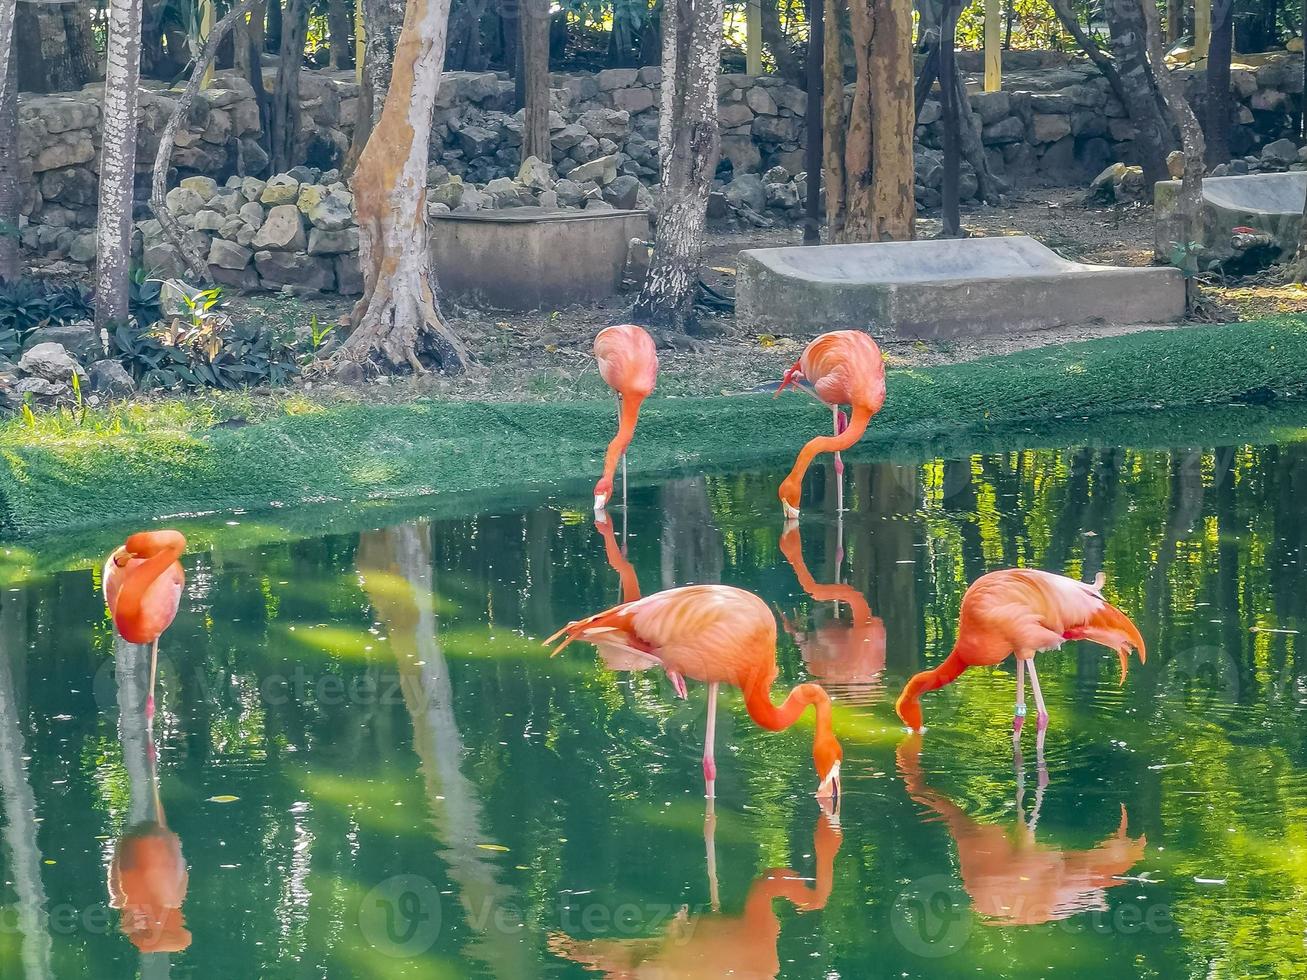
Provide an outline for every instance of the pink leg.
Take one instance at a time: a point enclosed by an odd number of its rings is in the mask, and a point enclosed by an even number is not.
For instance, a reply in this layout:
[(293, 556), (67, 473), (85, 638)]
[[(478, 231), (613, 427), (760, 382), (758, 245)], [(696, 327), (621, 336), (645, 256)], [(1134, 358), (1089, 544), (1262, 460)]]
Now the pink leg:
[[(844, 464), (840, 452), (835, 452), (834, 457), (834, 469), (837, 481), (837, 511), (842, 512), (844, 508), (843, 480)], [(837, 407), (832, 407), (834, 435), (839, 436), (845, 427), (844, 413)]]
[(668, 670), (667, 673), (668, 678), (672, 684), (677, 695), (682, 700), (687, 700), (688, 694), (684, 678), (679, 672)]
[(1035, 700), (1038, 714), (1037, 721), (1037, 731), (1041, 733), (1047, 728), (1049, 719), (1033, 660), (1032, 658), (1028, 665), (1032, 690)]
[(1016, 682), (1017, 690), (1013, 724), (1014, 738), (1019, 738), (1026, 714), (1024, 673), (1025, 675), (1025, 661), (1018, 657), (1016, 661)]
[(151, 727), (155, 712), (155, 704), (154, 693), (156, 681), (158, 642), (156, 638), (151, 648), (151, 663), (145, 710), (147, 725)]
[(714, 755), (715, 725), (716, 715), (718, 682), (711, 682), (708, 688), (708, 704), (707, 723), (703, 761), (703, 767), (706, 786), (706, 797), (711, 800), (715, 797), (715, 789), (716, 769)]

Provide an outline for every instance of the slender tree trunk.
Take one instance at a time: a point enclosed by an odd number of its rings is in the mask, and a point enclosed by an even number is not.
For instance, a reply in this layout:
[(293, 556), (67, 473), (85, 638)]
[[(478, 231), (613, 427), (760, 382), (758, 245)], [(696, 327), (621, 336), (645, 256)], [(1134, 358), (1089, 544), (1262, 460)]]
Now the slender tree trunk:
[(1184, 4), (1183, 0), (1166, 0), (1166, 22), (1165, 26), (1166, 42), (1168, 48), (1178, 42), (1183, 32), (1183, 16)]
[(20, 275), (19, 233), (18, 226), (20, 202), (18, 185), (19, 173), (17, 119), (17, 62), (12, 56), (12, 46), (15, 3), (0, 4), (0, 280), (11, 281)]
[(297, 163), (297, 147), (300, 125), (300, 79), (308, 26), (309, 0), (289, 0), (282, 14), (279, 62), (273, 101), (271, 141), (272, 173), (285, 172)]
[(518, 74), (520, 44), (519, 40), (520, 30), (518, 23), (519, 17), (519, 0), (500, 0), (500, 17), (503, 40), (503, 58), (505, 68), (515, 80)]
[(959, 93), (954, 81), (957, 70), (955, 52), (957, 22), (960, 12), (959, 1), (951, 0), (945, 6), (941, 27), (938, 62), (939, 66), (943, 121), (942, 233), (941, 238), (957, 238), (962, 236), (960, 216), (961, 111)]
[(1128, 102), (1126, 91), (1115, 63), (1099, 46), (1095, 39), (1091, 37), (1080, 24), (1076, 13), (1070, 4), (1070, 0), (1049, 0), (1062, 25), (1107, 80), (1118, 100), (1125, 106)]
[(396, 48), (405, 16), (404, 0), (361, 0), (364, 4), (365, 38), (364, 72), (351, 146), (344, 167), (346, 174), (352, 174), (376, 124), (386, 100)]
[(198, 56), (190, 78), (162, 132), (152, 175), (151, 207), (168, 241), (178, 249), (192, 275), (208, 286), (214, 283), (205, 257), (199, 255), (186, 240), (184, 230), (166, 206), (167, 182), (176, 135), (180, 121), (187, 118), (203, 79), (214, 61), (217, 52), (224, 39), (237, 23), (243, 22), (256, 0), (244, 0), (233, 8), (213, 27)]
[(346, 0), (328, 0), (328, 23), (331, 66), (336, 69), (353, 67), (352, 24), (352, 5)]
[(442, 318), (438, 305), (436, 281), (431, 267), (426, 218), (426, 189), (431, 125), (443, 66), (450, 0), (409, 0), (394, 58), (392, 77), (381, 114), (363, 151), (352, 181), (360, 239), (359, 255), (365, 290), (353, 313), (355, 329), (335, 355), (389, 371), (425, 372), (429, 365), (451, 374), (465, 369), (468, 359), (462, 342)]
[[(1169, 178), (1165, 159), (1176, 147), (1174, 119), (1163, 108), (1157, 75), (1147, 55), (1147, 28), (1139, 0), (1106, 0), (1104, 10), (1108, 23), (1115, 62), (1121, 82), (1122, 101), (1136, 131), (1134, 147), (1148, 185)], [(1165, 71), (1164, 61), (1157, 61), (1160, 71)]]
[(1201, 200), (1205, 150), (1202, 129), (1193, 110), (1185, 96), (1183, 85), (1178, 77), (1165, 68), (1165, 51), (1158, 12), (1154, 0), (1136, 0), (1146, 29), (1145, 34), (1149, 57), (1155, 65), (1161, 66), (1157, 74), (1157, 83), (1167, 108), (1178, 120), (1181, 133), (1185, 164), (1178, 206), (1180, 221), (1178, 227), (1182, 236), (1179, 244), (1186, 244), (1198, 238), (1202, 204)]
[(842, 5), (838, 0), (824, 0), (823, 37), (823, 139), (824, 175), (826, 190), (827, 240), (833, 242), (841, 240), (845, 218), (845, 201), (846, 183), (844, 167), (846, 118), (843, 43), (840, 12)]
[(481, 22), (485, 12), (486, 0), (466, 0), (451, 14), (449, 52), (447, 70), (481, 71), (487, 66), (481, 34)]
[[(639, 45), (639, 61), (642, 66), (654, 66), (660, 64), (661, 54), (661, 45), (660, 6), (650, 6), (645, 21), (641, 29)], [(567, 38), (565, 29), (562, 37)]]
[(1214, 0), (1212, 7), (1212, 28), (1206, 72), (1206, 93), (1204, 111), (1204, 134), (1206, 142), (1206, 162), (1211, 167), (1230, 161), (1229, 134), (1233, 109), (1231, 95), (1231, 65), (1233, 41), (1233, 0)]
[(663, 335), (685, 332), (692, 324), (702, 254), (708, 195), (719, 157), (718, 102), (717, 97), (723, 10), (721, 0), (665, 0), (662, 19), (663, 55), (660, 118), (661, 199), (650, 270), (631, 315)]
[(804, 243), (811, 245), (820, 244), (820, 192), (822, 180), (823, 136), (822, 118), (824, 101), (822, 84), (824, 64), (824, 0), (806, 0), (805, 6), (809, 29), (806, 65), (807, 84), (805, 166), (807, 177), (804, 230)]
[(552, 155), (549, 124), (550, 98), (549, 53), (549, 35), (550, 29), (549, 0), (524, 0), (519, 18), (521, 27), (522, 75), (524, 93), (523, 158), (534, 156), (547, 164), (551, 163)]
[(914, 236), (915, 207), (913, 157), (914, 118), (911, 3), (907, 0), (852, 0), (849, 6), (856, 67), (856, 77), (852, 107), (845, 125), (843, 221), (830, 237), (837, 242), (909, 240)]
[(793, 85), (802, 85), (804, 77), (803, 66), (782, 27), (780, 16), (780, 0), (760, 0), (759, 9), (761, 20), (761, 31), (763, 43), (771, 53), (776, 65), (778, 75)]
[(141, 45), (141, 0), (110, 0), (104, 97), (102, 104), (103, 135), (100, 161), (95, 308), (95, 326), (103, 328), (112, 323), (125, 323), (129, 315), (130, 241), (133, 204), (139, 97), (139, 64)]

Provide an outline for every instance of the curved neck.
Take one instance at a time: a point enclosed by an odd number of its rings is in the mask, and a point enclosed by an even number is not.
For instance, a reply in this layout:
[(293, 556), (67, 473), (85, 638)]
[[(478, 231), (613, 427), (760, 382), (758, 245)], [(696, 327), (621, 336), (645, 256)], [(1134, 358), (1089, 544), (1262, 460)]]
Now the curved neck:
[(912, 728), (921, 728), (921, 715), (919, 701), (921, 694), (940, 688), (952, 682), (966, 669), (967, 665), (959, 651), (959, 646), (955, 646), (952, 652), (937, 667), (914, 675), (906, 684), (896, 703), (896, 710), (902, 720)]
[(128, 539), (128, 548), (134, 552), (154, 551), (143, 562), (127, 572), (120, 590), (114, 612), (116, 619), (134, 620), (138, 615), (146, 592), (155, 581), (164, 574), (171, 565), (179, 559), (185, 548), (185, 539), (177, 532), (160, 532), (149, 536), (149, 542), (144, 547), (136, 548), (131, 544), (138, 536)]
[(641, 591), (636, 571), (630, 562), (622, 552), (617, 542), (613, 526), (610, 521), (596, 521), (596, 527), (604, 541), (606, 557), (611, 567), (618, 573), (621, 586), (621, 602), (626, 603), (641, 599)]
[(637, 422), (639, 412), (644, 396), (640, 395), (623, 394), (620, 399), (620, 410), (618, 431), (611, 441), (606, 452), (603, 479), (611, 483), (615, 475), (618, 462), (627, 449), (633, 437)]
[(833, 732), (832, 709), (830, 697), (820, 685), (809, 683), (800, 684), (794, 687), (781, 705), (777, 706), (770, 701), (770, 684), (757, 681), (744, 686), (743, 691), (747, 710), (751, 718), (761, 727), (775, 731), (783, 730), (793, 725), (810, 704), (814, 707), (816, 714), (816, 727), (813, 741), (814, 755), (816, 759), (819, 746), (825, 746), (839, 756), (839, 744)]
[(798, 527), (796, 525), (782, 534), (779, 546), (782, 553), (793, 569), (800, 585), (809, 596), (818, 601), (842, 602), (850, 606), (854, 623), (861, 626), (868, 625), (874, 617), (865, 596), (857, 589), (847, 584), (820, 584), (815, 581), (803, 557)]
[(792, 468), (783, 485), (797, 487), (801, 482), (808, 468), (815, 457), (822, 453), (831, 453), (846, 450), (858, 442), (864, 434), (875, 409), (868, 405), (853, 405), (850, 421), (846, 429), (837, 436), (819, 436), (808, 441), (801, 449)]

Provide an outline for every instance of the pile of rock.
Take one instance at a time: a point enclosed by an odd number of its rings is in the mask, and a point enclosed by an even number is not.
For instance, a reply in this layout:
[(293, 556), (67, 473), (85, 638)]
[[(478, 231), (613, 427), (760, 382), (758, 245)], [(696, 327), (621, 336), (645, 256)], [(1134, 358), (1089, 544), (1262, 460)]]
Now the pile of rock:
[[(166, 206), (185, 231), (186, 244), (206, 261), (216, 282), (245, 290), (332, 291), (357, 295), (362, 289), (358, 263), (358, 231), (353, 212), (353, 197), (337, 172), (298, 167), (264, 181), (253, 177), (230, 177), (222, 187), (210, 177), (191, 176), (167, 193)], [(154, 276), (187, 278), (187, 271), (179, 250), (166, 240), (160, 223), (152, 218), (136, 224), (141, 262)]]
[(514, 177), (498, 177), (481, 184), (471, 182), (441, 166), (433, 167), (429, 173), (428, 210), (432, 213), (451, 211), (461, 213), (521, 207), (540, 207), (551, 210), (585, 209), (589, 210), (646, 209), (653, 206), (652, 195), (636, 176), (620, 172), (622, 154), (612, 153), (560, 169), (531, 156), (521, 164)]
[(1250, 155), (1234, 159), (1228, 164), (1221, 164), (1211, 170), (1210, 176), (1242, 175), (1252, 173), (1266, 173), (1307, 170), (1307, 146), (1300, 147), (1294, 140), (1282, 138), (1264, 145), (1259, 154)]
[(769, 228), (780, 222), (798, 221), (802, 216), (807, 194), (807, 173), (802, 173), (792, 176), (785, 167), (777, 165), (770, 168), (765, 174), (741, 173), (725, 184), (719, 182), (709, 197), (708, 216), (710, 220), (732, 222), (738, 228)]
[(74, 401), (73, 377), (77, 376), (83, 399), (93, 406), (104, 397), (130, 394), (137, 386), (119, 360), (106, 356), (105, 337), (88, 321), (37, 328), (25, 340), (22, 353), (17, 362), (0, 356), (0, 406), (13, 411), (27, 400), (44, 405), (67, 403)]

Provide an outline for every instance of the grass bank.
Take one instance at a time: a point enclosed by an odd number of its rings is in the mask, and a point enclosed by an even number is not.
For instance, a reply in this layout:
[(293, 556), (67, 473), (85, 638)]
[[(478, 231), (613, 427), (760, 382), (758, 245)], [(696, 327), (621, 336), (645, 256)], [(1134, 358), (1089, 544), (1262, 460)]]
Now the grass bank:
[[(421, 400), (403, 404), (320, 404), (297, 395), (262, 411), (251, 424), (228, 426), (231, 407), (223, 402), (175, 401), (91, 415), (82, 423), (38, 419), (34, 427), (15, 420), (0, 430), (0, 534), (14, 538), (186, 515), (325, 502), (454, 493), (595, 479), (614, 421), (611, 401), (518, 404)], [(1042, 443), (1053, 433), (1067, 445), (1088, 441), (1162, 445), (1174, 443), (1176, 419), (1104, 420), (1107, 415), (1307, 396), (1307, 317), (1289, 317), (1238, 324), (1144, 333), (1069, 344), (946, 366), (891, 371), (886, 404), (857, 453), (900, 457), (926, 451), (948, 454)], [(634, 476), (789, 458), (806, 438), (826, 429), (829, 417), (810, 398), (743, 395), (728, 397), (654, 399), (645, 407), (630, 462)], [(1183, 440), (1201, 443), (1207, 412), (1180, 413), (1196, 432)]]

